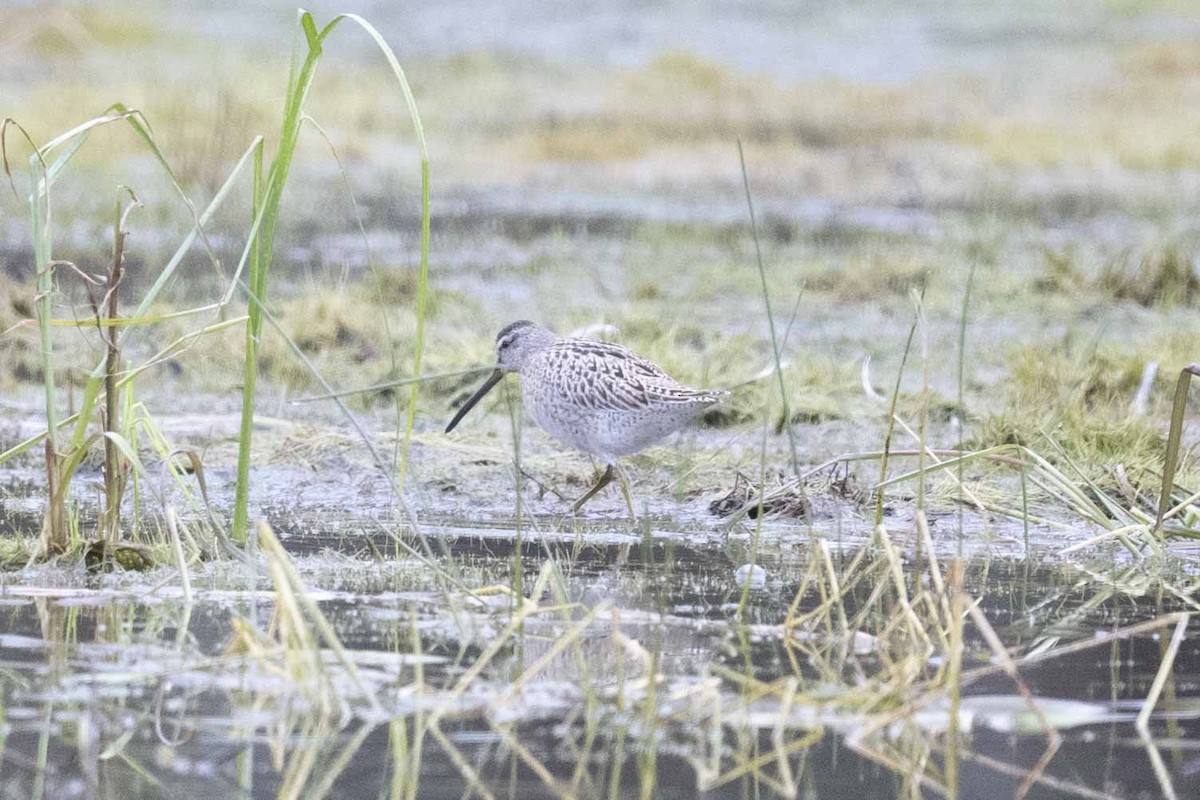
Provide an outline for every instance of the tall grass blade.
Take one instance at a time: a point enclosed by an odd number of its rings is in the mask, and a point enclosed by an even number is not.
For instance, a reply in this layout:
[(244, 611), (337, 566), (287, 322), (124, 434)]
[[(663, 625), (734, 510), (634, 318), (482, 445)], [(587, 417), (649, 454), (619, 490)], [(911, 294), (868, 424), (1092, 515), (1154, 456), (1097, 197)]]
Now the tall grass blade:
[(63, 478), (58, 461), (59, 447), (57, 413), (55, 405), (56, 392), (51, 322), (53, 315), (53, 273), (50, 230), (51, 222), (51, 210), (45, 161), (39, 151), (30, 158), (31, 179), (35, 187), (46, 187), (44, 191), (35, 188), (31, 210), (36, 269), (37, 311), (40, 338), (46, 423), (49, 433), (46, 445), (46, 465), (48, 482), (59, 491), (52, 491), (44, 522), (40, 547), (43, 556), (64, 552), (67, 548), (68, 540), (62, 489)]
[[(421, 154), (422, 198), (421, 264), (417, 295), (417, 331), (414, 346), (414, 374), (420, 374), (427, 295), (429, 227), (429, 165), (423, 130), (409, 84), (395, 56), (376, 29), (360, 17), (352, 14), (338, 16), (318, 31), (311, 13), (300, 11), (299, 24), (307, 50), (302, 60), (298, 53), (294, 56), (285, 97), (284, 118), (277, 151), (263, 180), (260, 160), (256, 161), (255, 211), (260, 225), (254, 236), (248, 279), (250, 299), (246, 341), (242, 413), (232, 535), (235, 541), (244, 543), (248, 518), (249, 471), (256, 393), (257, 351), (263, 320), (261, 302), (267, 298), (268, 276), (273, 253), (273, 246), (284, 185), (292, 164), (302, 122), (306, 119), (303, 109), (323, 48), (324, 39), (343, 21), (350, 20), (362, 27), (381, 50), (400, 86), (413, 122)], [(399, 477), (402, 484), (412, 426), (415, 418), (418, 385), (413, 383)]]
[(751, 230), (756, 252), (756, 260), (771, 340), (774, 363), (782, 407), (782, 424), (788, 435), (793, 474), (799, 475), (797, 449), (783, 373), (781, 350), (770, 299), (757, 224), (745, 161), (742, 143), (739, 137), (737, 142), (740, 166), (751, 225)]
[[(971, 295), (978, 261), (973, 258), (970, 263), (961, 309), (958, 331), (957, 406), (960, 421), (958, 434), (960, 451), (966, 434), (965, 389), (966, 355), (968, 320)], [(959, 498), (958, 519), (959, 556), (962, 556), (962, 541), (964, 533), (964, 524), (965, 506), (962, 501), (963, 471), (961, 464), (958, 471)], [(1026, 538), (1028, 525), (1026, 522)], [(1022, 485), (1024, 492), (1024, 481)]]
[(257, 356), (263, 321), (261, 302), (267, 295), (267, 283), (282, 192), (293, 158), (302, 118), (302, 107), (322, 51), (321, 43), (310, 14), (301, 12), (300, 22), (309, 49), (300, 68), (291, 71), (285, 97), (284, 117), (276, 154), (264, 183), (261, 152), (255, 153), (254, 188), (254, 207), (256, 220), (261, 223), (253, 238), (248, 282), (251, 289), (249, 303), (244, 357), (242, 411), (239, 433), (239, 449), (232, 535), (234, 542), (245, 543), (248, 515), (249, 473), (254, 414), (256, 402)]
[[(880, 480), (876, 487), (876, 500), (875, 523), (876, 527), (882, 526), (884, 507), (884, 494), (882, 490), (887, 482), (887, 473), (889, 457), (896, 421), (896, 408), (899, 396), (902, 379), (919, 321), (919, 315), (915, 315), (907, 336), (892, 395), (889, 402), (888, 419), (888, 425), (881, 458), (880, 473)], [(919, 454), (924, 455), (923, 446)]]

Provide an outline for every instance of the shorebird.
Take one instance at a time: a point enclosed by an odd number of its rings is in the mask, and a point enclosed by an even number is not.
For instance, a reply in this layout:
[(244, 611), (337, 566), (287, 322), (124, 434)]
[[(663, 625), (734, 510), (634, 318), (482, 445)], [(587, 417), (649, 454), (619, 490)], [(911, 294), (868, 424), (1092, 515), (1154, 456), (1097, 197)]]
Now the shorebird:
[(548, 329), (527, 320), (518, 320), (502, 328), (496, 338), (496, 368), (459, 410), (444, 430), (448, 434), (508, 372), (519, 372), (523, 404), (534, 421), (547, 433), (567, 447), (590, 454), (607, 465), (599, 480), (571, 507), (574, 513), (618, 475), (631, 514), (635, 515), (627, 481), (617, 462), (618, 457), (637, 453), (680, 428), (720, 400), (727, 392), (695, 389), (680, 384), (654, 364), (621, 345), (575, 337), (560, 337)]

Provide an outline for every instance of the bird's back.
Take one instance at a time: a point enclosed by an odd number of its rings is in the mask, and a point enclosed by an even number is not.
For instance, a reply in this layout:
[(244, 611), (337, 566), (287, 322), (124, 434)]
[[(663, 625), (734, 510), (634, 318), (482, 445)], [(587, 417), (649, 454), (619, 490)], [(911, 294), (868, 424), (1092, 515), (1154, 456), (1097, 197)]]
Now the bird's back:
[(656, 365), (623, 346), (605, 342), (565, 337), (534, 355), (521, 368), (522, 394), (529, 412), (542, 428), (568, 445), (606, 458), (638, 451), (684, 425), (723, 396), (723, 392), (693, 389), (677, 382)]

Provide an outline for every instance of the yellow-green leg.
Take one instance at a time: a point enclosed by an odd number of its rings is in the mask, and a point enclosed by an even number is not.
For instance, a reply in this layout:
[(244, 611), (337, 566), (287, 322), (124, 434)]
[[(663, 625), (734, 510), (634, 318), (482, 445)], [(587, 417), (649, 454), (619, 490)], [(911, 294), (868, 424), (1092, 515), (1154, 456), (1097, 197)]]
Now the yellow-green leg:
[(572, 505), (572, 513), (577, 513), (585, 503), (611, 482), (614, 476), (614, 467), (610, 463), (595, 485), (591, 488)]
[(632, 500), (630, 485), (624, 469), (617, 465), (615, 471), (620, 483), (621, 489), (629, 511), (631, 519), (636, 523), (637, 517)]

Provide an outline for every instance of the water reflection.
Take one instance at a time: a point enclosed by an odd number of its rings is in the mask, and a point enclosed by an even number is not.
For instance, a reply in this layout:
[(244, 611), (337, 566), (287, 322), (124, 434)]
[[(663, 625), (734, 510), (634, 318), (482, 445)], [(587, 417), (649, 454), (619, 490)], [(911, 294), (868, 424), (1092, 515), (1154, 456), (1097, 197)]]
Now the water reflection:
[[(888, 797), (939, 792), (952, 779), (960, 797), (1083, 797), (1194, 796), (1200, 792), (1200, 644), (1183, 638), (1145, 738), (1133, 725), (1166, 653), (1173, 625), (1156, 623), (1128, 636), (1127, 626), (1181, 610), (1182, 603), (1125, 586), (1106, 594), (1077, 569), (992, 560), (966, 570), (965, 589), (1012, 652), (1047, 654), (1020, 667), (1022, 683), (1042, 701), (1032, 708), (989, 652), (977, 627), (964, 626), (963, 688), (956, 719), (964, 738), (947, 736), (953, 697), (942, 688), (941, 648), (922, 645), (880, 587), (884, 574), (853, 554), (837, 560), (843, 602), (803, 631), (785, 623), (829, 606), (812, 561), (801, 555), (769, 552), (763, 562), (770, 580), (739, 609), (740, 589), (732, 582), (737, 556), (653, 544), (627, 553), (618, 565), (603, 548), (548, 563), (545, 551), (524, 560), (529, 601), (510, 594), (512, 553), (463, 553), (464, 569), (482, 590), (463, 596), (437, 589), (431, 577), (316, 556), (270, 566), (272, 592), (233, 589), (219, 566), (197, 577), (197, 600), (190, 606), (170, 592), (8, 586), (0, 600), (0, 688), (4, 720), (0, 798), (303, 797), (707, 797)], [(924, 603), (922, 568), (906, 565), (912, 602)], [(841, 617), (858, 633), (852, 639), (831, 635)], [(1048, 747), (1043, 718), (1058, 731), (1058, 748)]]

